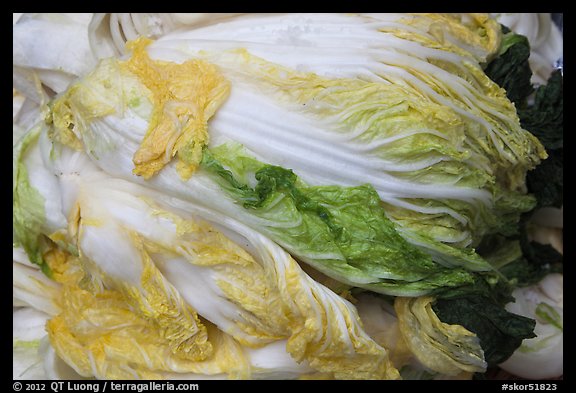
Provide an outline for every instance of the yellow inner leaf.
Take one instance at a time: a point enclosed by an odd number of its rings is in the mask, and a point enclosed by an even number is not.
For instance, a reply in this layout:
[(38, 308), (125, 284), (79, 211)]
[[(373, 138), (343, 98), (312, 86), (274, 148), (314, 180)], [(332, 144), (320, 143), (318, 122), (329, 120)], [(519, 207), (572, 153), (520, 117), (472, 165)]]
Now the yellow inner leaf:
[(230, 85), (215, 66), (199, 59), (192, 59), (180, 64), (169, 62), (152, 60), (144, 50), (152, 41), (146, 38), (140, 38), (127, 44), (132, 51), (132, 57), (122, 64), (142, 82), (152, 93), (154, 108), (147, 132), (139, 148), (133, 156), (135, 167), (132, 172), (147, 179), (159, 171), (177, 155), (178, 159), (177, 170), (183, 180), (188, 180), (198, 167), (202, 158), (202, 149), (209, 142), (208, 121), (229, 95)]

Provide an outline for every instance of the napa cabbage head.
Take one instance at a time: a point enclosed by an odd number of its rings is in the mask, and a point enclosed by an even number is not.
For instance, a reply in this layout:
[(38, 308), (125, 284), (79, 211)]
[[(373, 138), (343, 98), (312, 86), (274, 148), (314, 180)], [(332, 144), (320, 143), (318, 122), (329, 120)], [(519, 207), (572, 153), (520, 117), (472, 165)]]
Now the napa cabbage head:
[[(342, 187), (302, 190), (300, 183), (291, 185), (297, 179), (292, 172), (279, 167), (267, 166), (252, 158), (237, 147), (223, 145), (218, 149), (201, 149), (200, 163), (203, 170), (184, 183), (179, 180), (167, 186), (189, 187), (184, 198), (233, 216), (243, 217), (253, 228), (257, 226), (267, 234), (312, 265), (345, 282), (354, 285), (376, 283), (374, 287), (389, 293), (419, 294), (446, 285), (460, 285), (470, 281), (470, 276), (458, 269), (451, 271), (433, 262), (429, 256), (406, 242), (396, 231), (381, 207), (378, 195), (370, 186), (346, 189)], [(133, 88), (103, 102), (97, 97), (115, 91), (109, 86), (127, 73), (122, 64), (106, 62), (85, 80), (78, 83), (53, 104), (53, 133), (60, 142), (70, 141), (69, 145), (76, 148), (81, 137), (90, 146), (89, 151), (97, 163), (112, 164), (111, 156), (135, 144), (121, 143), (111, 138), (99, 140), (90, 123), (126, 102), (132, 102)], [(143, 139), (149, 138), (156, 148), (164, 141), (171, 146), (165, 134), (149, 124)], [(262, 169), (267, 173), (263, 182), (255, 191), (240, 182)], [(138, 174), (139, 156), (147, 142), (143, 142), (133, 156), (123, 156), (135, 166), (131, 174)], [(143, 51), (142, 43), (135, 54), (134, 61), (156, 66)], [(468, 258), (474, 270), (487, 270), (489, 266), (476, 258)], [(223, 166), (230, 167), (236, 161), (239, 165), (232, 169), (241, 180), (233, 180)], [(84, 93), (83, 88), (94, 84), (106, 93)], [(155, 119), (154, 105), (141, 104), (151, 117)], [(363, 217), (377, 216), (372, 226), (366, 227)], [(176, 134), (182, 130), (178, 123), (166, 122)], [(238, 198), (252, 204), (251, 209), (238, 205)], [(138, 77), (128, 71), (129, 80), (137, 86)], [(165, 172), (144, 183), (153, 185)], [(161, 151), (160, 160), (172, 157)], [(75, 119), (84, 110), (90, 115)], [(174, 169), (181, 175), (180, 160)], [(190, 144), (199, 147), (202, 143), (192, 140)], [(378, 249), (371, 251), (369, 246), (379, 244)], [(196, 104), (190, 103), (182, 107), (194, 108)], [(331, 209), (324, 207), (327, 202), (335, 206)], [(204, 182), (208, 182), (209, 190), (204, 190)], [(221, 191), (230, 191), (229, 197)], [(324, 242), (317, 241), (322, 237), (326, 238)], [(283, 204), (275, 203), (284, 198)], [(139, 107), (127, 111), (139, 111)], [(191, 119), (188, 114), (183, 119)], [(235, 209), (231, 213), (226, 208)]]
[(261, 30), (249, 29), (254, 17), (233, 19), (225, 23), (166, 35), (155, 42), (140, 39), (128, 45), (131, 51), (129, 58), (104, 60), (91, 74), (80, 80), (52, 104), (53, 139), (85, 151), (106, 172), (127, 179), (241, 219), (287, 248), (292, 254), (334, 278), (356, 286), (368, 285), (383, 293), (414, 296), (443, 287), (472, 283), (470, 272), (491, 270), (490, 265), (476, 254), (474, 248), (486, 233), (513, 234), (520, 214), (533, 208), (535, 199), (525, 193), (525, 173), (547, 155), (538, 140), (520, 126), (515, 109), (502, 90), (483, 73), (481, 65), (497, 52), (500, 41), (499, 25), (484, 17), (417, 15), (406, 16), (306, 15), (290, 14), (260, 18)]

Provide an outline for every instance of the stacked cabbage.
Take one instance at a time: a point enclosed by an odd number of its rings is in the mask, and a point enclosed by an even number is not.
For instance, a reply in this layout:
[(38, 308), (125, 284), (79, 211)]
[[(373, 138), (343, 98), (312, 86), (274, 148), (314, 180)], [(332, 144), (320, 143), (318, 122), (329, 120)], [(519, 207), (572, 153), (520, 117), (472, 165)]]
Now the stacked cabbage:
[[(32, 307), (24, 317), (46, 326), (47, 337), (38, 341), (47, 375), (54, 378), (284, 378), (397, 379), (423, 369), (438, 377), (460, 377), (487, 370), (477, 335), (462, 326), (442, 323), (431, 306), (438, 291), (473, 285), (478, 276), (495, 269), (474, 250), (486, 235), (514, 233), (520, 215), (536, 206), (534, 198), (526, 192), (525, 175), (547, 156), (538, 139), (521, 127), (515, 107), (482, 68), (500, 49), (501, 26), (486, 15), (315, 14), (253, 15), (216, 14), (211, 16), (97, 15), (26, 16), (14, 29), (14, 86), (27, 99), (15, 117), (14, 160), (14, 304)], [(29, 37), (57, 27), (62, 40), (47, 47)]]

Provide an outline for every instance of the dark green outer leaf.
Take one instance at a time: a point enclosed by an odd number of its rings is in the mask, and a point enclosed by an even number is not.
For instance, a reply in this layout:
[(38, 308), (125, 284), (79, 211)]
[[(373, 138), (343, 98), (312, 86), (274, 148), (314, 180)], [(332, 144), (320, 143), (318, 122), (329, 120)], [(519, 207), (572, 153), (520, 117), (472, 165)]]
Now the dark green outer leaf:
[(524, 339), (535, 337), (533, 332), (535, 325), (535, 320), (514, 314), (507, 311), (500, 305), (481, 295), (472, 295), (453, 299), (440, 299), (433, 305), (434, 311), (443, 322), (451, 324), (458, 324), (477, 334), (484, 352), (485, 359), (489, 367), (497, 365), (508, 359), (521, 344)]
[(533, 88), (530, 81), (532, 74), (529, 64), (528, 59), (530, 55), (530, 47), (527, 38), (513, 33), (504, 34), (502, 46), (507, 49), (487, 65), (484, 71), (490, 79), (506, 90), (507, 96), (511, 101), (515, 103), (517, 108), (524, 104), (525, 98), (533, 92)]

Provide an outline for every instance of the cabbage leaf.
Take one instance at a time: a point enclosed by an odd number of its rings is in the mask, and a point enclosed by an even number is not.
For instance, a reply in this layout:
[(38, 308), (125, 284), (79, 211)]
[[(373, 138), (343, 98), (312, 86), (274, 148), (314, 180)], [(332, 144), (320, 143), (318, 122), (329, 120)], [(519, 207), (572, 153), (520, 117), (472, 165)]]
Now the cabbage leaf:
[[(386, 216), (377, 193), (368, 185), (353, 187), (325, 186), (310, 187), (302, 183), (294, 172), (281, 167), (262, 164), (246, 155), (239, 146), (222, 145), (214, 149), (205, 151), (203, 166), (218, 176), (217, 180), (227, 192), (250, 213), (270, 222), (267, 227), (260, 227), (265, 233), (306, 262), (328, 275), (348, 284), (368, 288), (378, 292), (393, 294), (405, 293), (412, 295), (424, 293), (443, 286), (458, 286), (473, 280), (464, 270), (446, 268), (433, 262), (430, 256), (405, 241), (395, 229), (393, 224)], [(257, 182), (253, 189), (236, 178), (246, 179), (253, 176)], [(219, 160), (223, 161), (231, 170), (225, 169)]]

